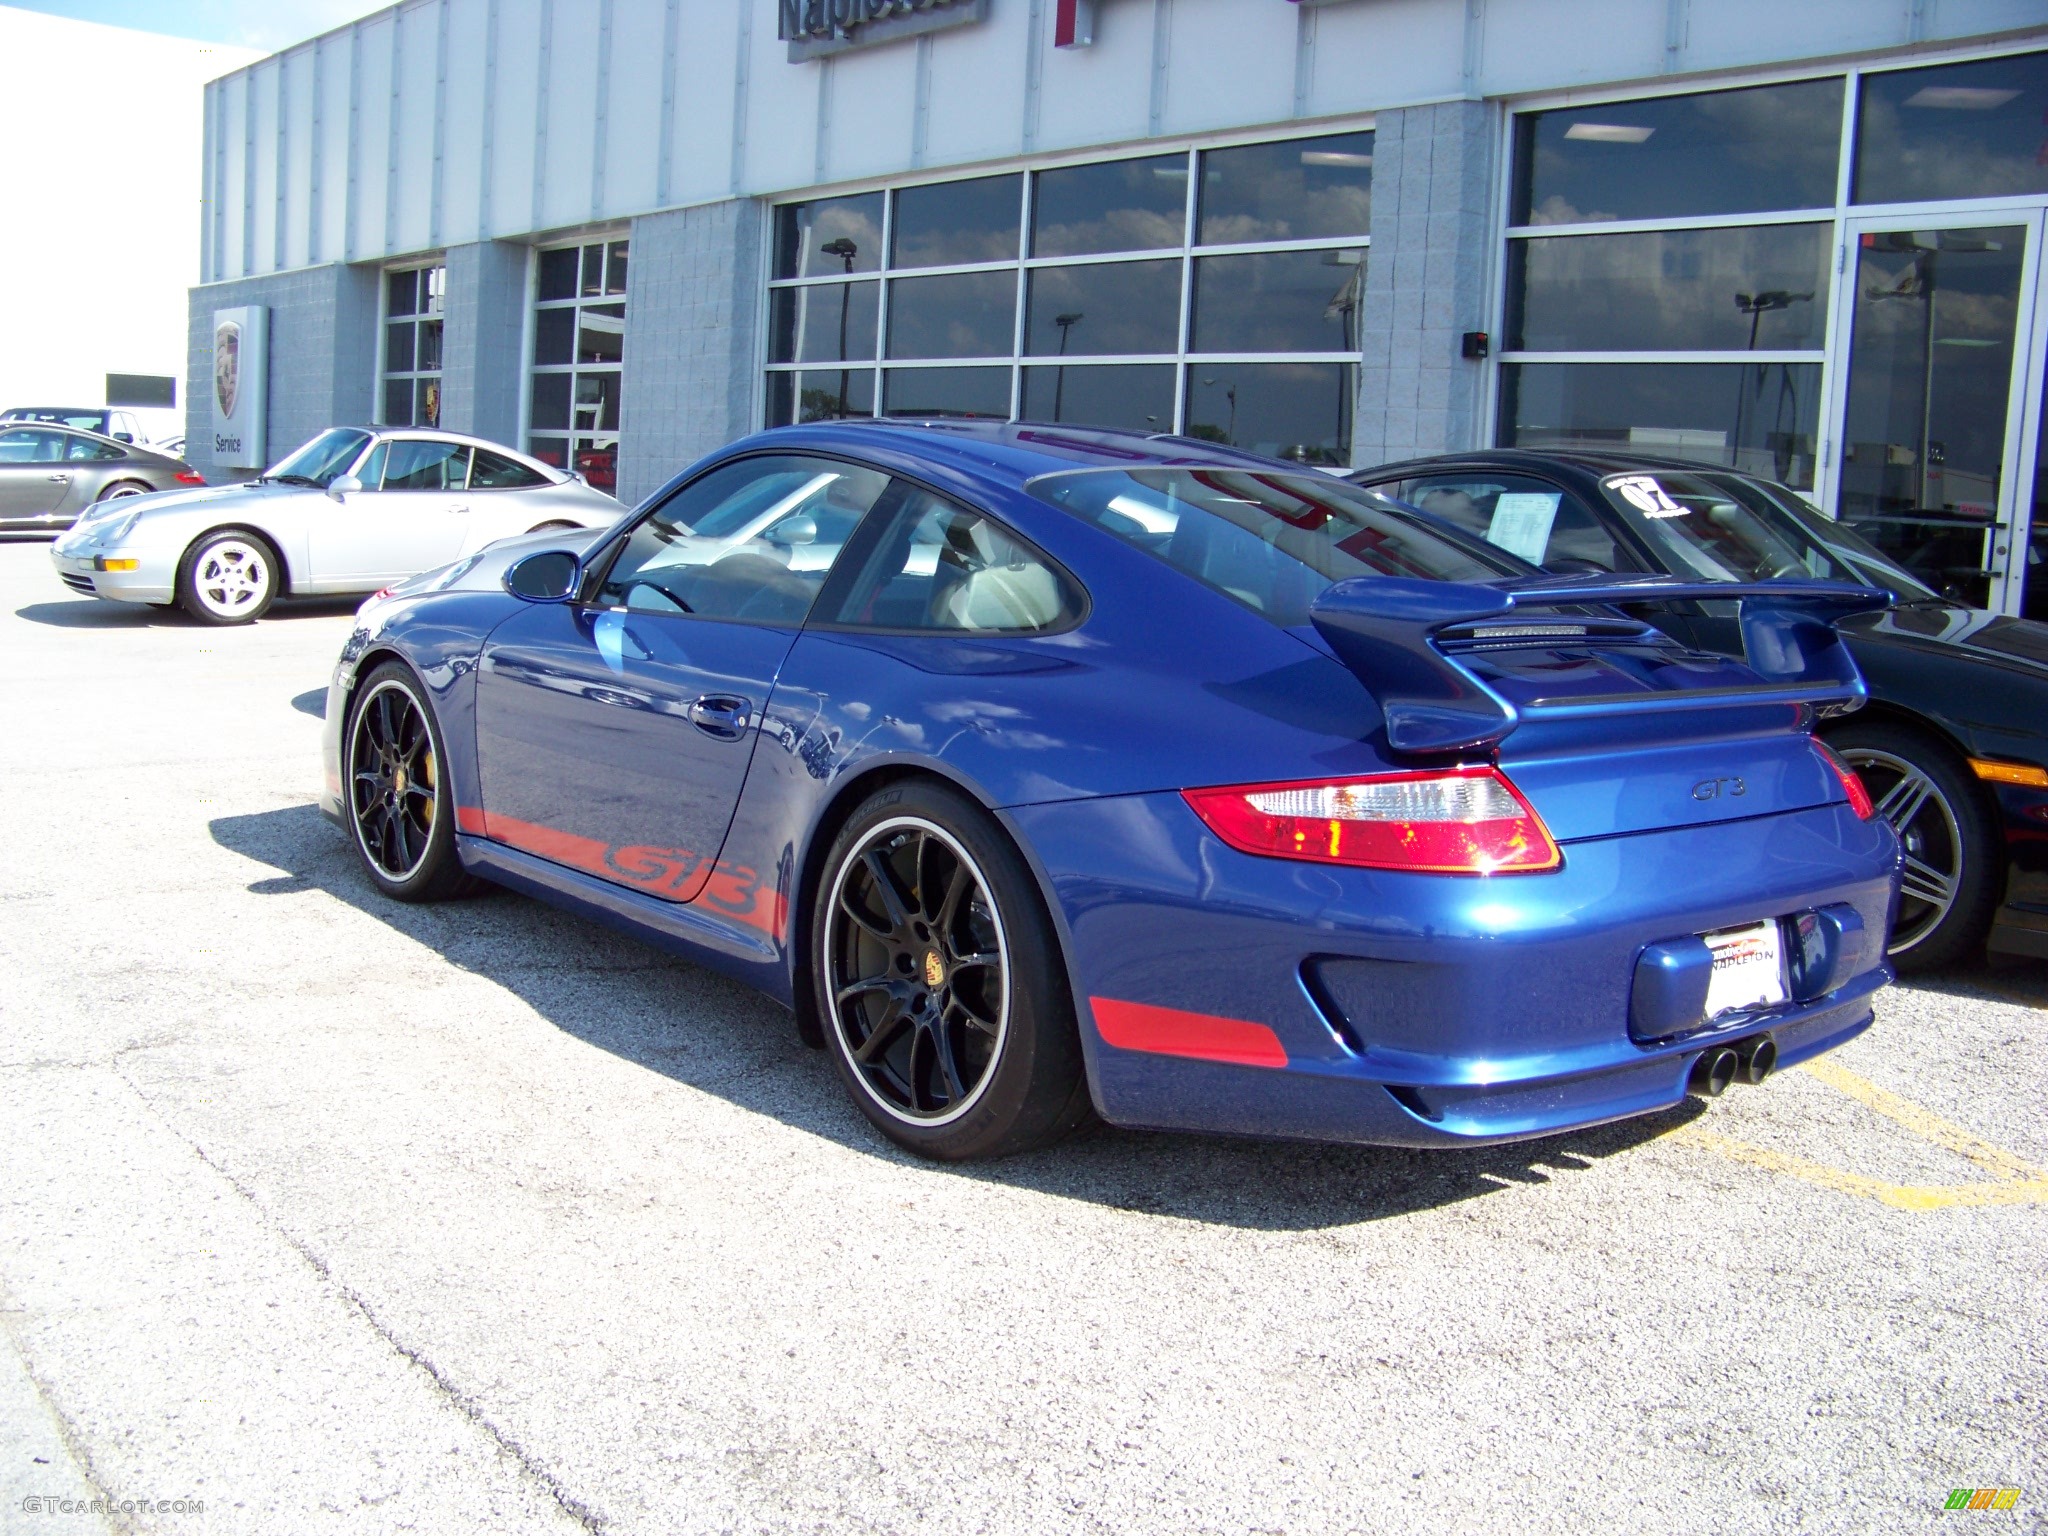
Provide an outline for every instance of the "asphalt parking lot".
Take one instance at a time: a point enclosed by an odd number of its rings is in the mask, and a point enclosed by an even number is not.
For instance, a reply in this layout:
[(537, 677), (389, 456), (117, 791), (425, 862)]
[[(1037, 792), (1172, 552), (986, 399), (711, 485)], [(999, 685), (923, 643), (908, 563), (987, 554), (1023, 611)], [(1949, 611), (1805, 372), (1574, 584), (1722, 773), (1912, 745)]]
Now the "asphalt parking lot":
[[(285, 610), (230, 632), (70, 596), (37, 543), (0, 548), (0, 1427), (7, 1531), (863, 1532), (1886, 1531), (2048, 1528), (2048, 963), (1982, 967), (1887, 993), (1874, 1030), (1818, 1065), (1668, 1116), (1492, 1152), (1424, 1154), (1105, 1132), (1048, 1154), (965, 1170), (921, 1165), (875, 1137), (777, 1006), (634, 942), (508, 894), (427, 910), (383, 903), (313, 805), (322, 688), (349, 623), (346, 605)], [(2012, 1512), (1941, 1513), (1955, 1487), (2019, 1487)], [(94, 1497), (138, 1507), (109, 1516), (64, 1511)]]

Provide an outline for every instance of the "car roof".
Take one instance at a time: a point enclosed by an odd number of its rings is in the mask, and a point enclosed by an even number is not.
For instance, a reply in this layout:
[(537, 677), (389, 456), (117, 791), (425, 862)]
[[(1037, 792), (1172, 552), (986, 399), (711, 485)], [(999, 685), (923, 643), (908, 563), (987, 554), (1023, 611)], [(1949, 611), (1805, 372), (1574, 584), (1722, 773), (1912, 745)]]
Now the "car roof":
[(1764, 480), (1771, 478), (1724, 465), (1645, 453), (1583, 449), (1538, 450), (1493, 448), (1437, 455), (1393, 462), (1354, 472), (1346, 477), (1362, 485), (1461, 466), (1535, 470), (1563, 468), (1598, 477), (1616, 473), (1654, 471), (1679, 472)]
[(1042, 474), (1091, 468), (1204, 467), (1322, 475), (1318, 468), (1265, 457), (1199, 439), (1102, 428), (979, 419), (904, 419), (866, 418), (776, 428), (744, 440), (733, 448), (826, 447), (916, 455), (975, 480), (1017, 487)]

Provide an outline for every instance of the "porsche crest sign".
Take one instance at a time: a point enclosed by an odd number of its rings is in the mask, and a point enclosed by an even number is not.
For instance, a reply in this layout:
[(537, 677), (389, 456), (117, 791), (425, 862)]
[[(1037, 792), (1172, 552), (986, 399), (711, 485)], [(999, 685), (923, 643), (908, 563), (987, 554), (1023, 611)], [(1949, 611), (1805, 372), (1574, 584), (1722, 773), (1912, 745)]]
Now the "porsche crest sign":
[(213, 320), (212, 388), (213, 404), (212, 460), (227, 467), (259, 468), (264, 466), (267, 390), (267, 309), (260, 305), (214, 311)]

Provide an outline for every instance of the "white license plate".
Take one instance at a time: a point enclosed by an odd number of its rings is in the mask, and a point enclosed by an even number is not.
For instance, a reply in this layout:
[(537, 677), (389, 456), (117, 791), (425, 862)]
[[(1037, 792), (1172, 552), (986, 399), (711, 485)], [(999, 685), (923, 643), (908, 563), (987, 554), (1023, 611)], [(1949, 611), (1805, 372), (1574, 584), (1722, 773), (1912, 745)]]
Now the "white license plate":
[(1714, 957), (1706, 1001), (1706, 1016), (1710, 1019), (1728, 1012), (1785, 1002), (1787, 995), (1781, 934), (1776, 920), (1702, 935)]

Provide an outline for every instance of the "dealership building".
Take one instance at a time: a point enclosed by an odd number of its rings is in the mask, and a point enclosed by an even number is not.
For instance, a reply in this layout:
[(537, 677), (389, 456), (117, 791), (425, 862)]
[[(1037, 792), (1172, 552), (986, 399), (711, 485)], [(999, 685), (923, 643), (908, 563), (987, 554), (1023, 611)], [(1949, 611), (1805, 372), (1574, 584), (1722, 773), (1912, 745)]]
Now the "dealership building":
[[(1624, 447), (1761, 471), (1939, 561), (1989, 607), (2040, 614), (2048, 596), (2044, 359), (2048, 359), (2048, 0), (711, 0), (411, 0), (226, 76), (207, 87), (203, 283), (190, 293), (189, 458), (212, 476), (243, 473), (335, 422), (435, 423), (513, 443), (636, 500), (700, 454), (757, 427), (837, 415), (981, 415), (1185, 433), (1324, 467), (1495, 445)], [(216, 448), (217, 317), (237, 310), (240, 387), (258, 390), (255, 431), (239, 453)]]

